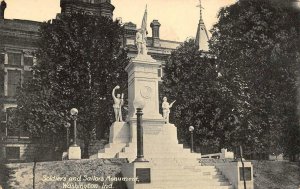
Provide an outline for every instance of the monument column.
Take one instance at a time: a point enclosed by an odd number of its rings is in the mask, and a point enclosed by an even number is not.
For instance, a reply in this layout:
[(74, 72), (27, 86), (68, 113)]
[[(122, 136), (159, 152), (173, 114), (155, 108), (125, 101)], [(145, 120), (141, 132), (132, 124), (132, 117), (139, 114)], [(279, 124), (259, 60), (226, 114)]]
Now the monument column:
[(136, 99), (141, 99), (145, 101), (145, 106), (143, 110), (144, 114), (144, 119), (162, 119), (162, 117), (159, 113), (159, 102), (158, 83), (159, 79), (158, 74), (158, 70), (161, 64), (148, 55), (143, 55), (139, 54), (137, 57), (132, 60), (126, 68), (126, 70), (128, 73), (128, 97), (129, 115), (129, 119), (136, 118), (135, 111), (136, 111), (133, 102)]
[[(128, 117), (127, 122), (129, 122), (130, 128), (130, 142), (136, 143), (137, 134), (136, 129), (137, 120), (136, 113), (136, 107), (134, 107), (134, 101), (143, 101), (144, 103), (143, 114), (144, 112), (143, 121), (143, 135), (147, 134), (149, 129), (149, 132), (160, 132), (162, 126), (165, 122), (162, 116), (159, 112), (159, 84), (158, 70), (161, 66), (161, 63), (155, 60), (148, 54), (147, 46), (147, 11), (146, 9), (143, 19), (141, 28), (137, 30), (135, 42), (137, 47), (137, 56), (133, 58), (125, 69), (128, 74)], [(145, 140), (149, 140), (146, 136)]]

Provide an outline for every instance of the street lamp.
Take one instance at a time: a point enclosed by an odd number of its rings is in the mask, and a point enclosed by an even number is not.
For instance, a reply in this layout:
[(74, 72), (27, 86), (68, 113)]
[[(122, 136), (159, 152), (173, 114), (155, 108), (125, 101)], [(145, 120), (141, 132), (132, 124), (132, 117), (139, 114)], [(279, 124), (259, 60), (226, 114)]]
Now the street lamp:
[(65, 122), (64, 125), (67, 130), (67, 149), (69, 146), (69, 142), (70, 128), (71, 124), (69, 122)]
[(72, 108), (70, 112), (71, 114), (71, 116), (74, 121), (74, 142), (73, 146), (77, 146), (77, 128), (76, 123), (77, 119), (78, 111), (76, 108)]
[(191, 153), (193, 153), (193, 148), (194, 150), (193, 143), (193, 134), (194, 128), (195, 127), (191, 126), (190, 125), (189, 130), (191, 134)]
[(144, 159), (143, 148), (143, 129), (141, 124), (143, 112), (142, 111), (143, 107), (144, 109), (145, 103), (142, 99), (137, 98), (137, 99), (134, 100), (134, 107), (135, 107), (137, 111), (136, 110), (137, 120), (137, 158), (133, 161), (136, 162), (146, 162), (148, 161)]

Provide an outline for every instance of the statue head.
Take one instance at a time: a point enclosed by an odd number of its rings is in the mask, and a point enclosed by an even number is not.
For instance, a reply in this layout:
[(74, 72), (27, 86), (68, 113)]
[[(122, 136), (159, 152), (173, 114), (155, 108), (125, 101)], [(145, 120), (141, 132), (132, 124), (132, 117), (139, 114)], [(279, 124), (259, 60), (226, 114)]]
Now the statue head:
[(163, 100), (165, 103), (167, 101), (167, 97), (164, 97)]
[(120, 94), (117, 94), (117, 98), (120, 98)]

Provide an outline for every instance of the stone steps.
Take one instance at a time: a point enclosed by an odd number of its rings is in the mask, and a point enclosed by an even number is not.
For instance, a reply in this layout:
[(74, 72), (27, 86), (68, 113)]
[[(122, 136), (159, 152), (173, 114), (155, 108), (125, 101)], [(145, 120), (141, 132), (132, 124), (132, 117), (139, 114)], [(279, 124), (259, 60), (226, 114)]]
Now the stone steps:
[[(188, 158), (184, 159), (152, 159), (153, 165), (158, 168), (153, 168), (153, 174), (152, 172), (153, 181), (153, 185), (161, 183), (169, 188), (182, 188), (187, 189), (191, 186), (205, 186), (205, 189), (210, 188), (224, 188), (228, 189), (232, 188), (227, 179), (213, 166), (202, 166), (194, 159), (195, 160)], [(186, 183), (190, 183), (187, 185)]]
[[(183, 148), (183, 145), (178, 143), (175, 139), (167, 140), (171, 138), (161, 132), (154, 136), (144, 135), (144, 144), (143, 146), (144, 156), (149, 162), (149, 166), (151, 169), (151, 184), (135, 184), (134, 189), (197, 189), (201, 187), (201, 189), (233, 189), (226, 178), (213, 166), (202, 166), (197, 159), (201, 158), (201, 154), (191, 153), (189, 148)], [(98, 151), (98, 157), (106, 157), (127, 158), (131, 162), (136, 158), (137, 144), (135, 143), (111, 143), (107, 145), (106, 144), (105, 149)], [(166, 133), (170, 132), (172, 131), (166, 131), (171, 128), (167, 125), (164, 129)], [(146, 129), (149, 131), (156, 128), (154, 127), (150, 127)], [(169, 135), (172, 136), (177, 136), (176, 132)], [(171, 129), (176, 130), (176, 129), (173, 125)], [(132, 183), (127, 183), (131, 187)], [(131, 175), (133, 173), (126, 172)]]
[(204, 185), (200, 186), (194, 185), (194, 186), (187, 184), (184, 186), (178, 186), (174, 185), (166, 187), (162, 187), (156, 186), (158, 187), (153, 186), (149, 187), (145, 186), (140, 187), (137, 189), (199, 189), (197, 188), (205, 189), (203, 188), (208, 189), (234, 189), (233, 186), (210, 186)]
[[(155, 158), (166, 157), (170, 156), (174, 158), (201, 158), (201, 154), (191, 153), (190, 154), (190, 149), (186, 148), (185, 147), (184, 149), (182, 144), (174, 143), (174, 141), (168, 141), (163, 143), (156, 142), (149, 144), (144, 144), (144, 151), (145, 157), (150, 158)], [(104, 146), (106, 147), (98, 151), (98, 158), (128, 158), (134, 160), (136, 156), (136, 143), (110, 143)]]
[[(213, 166), (201, 166), (196, 159), (186, 158), (178, 159), (172, 158), (150, 158), (149, 161), (151, 165), (151, 183), (149, 189), (155, 188), (168, 189), (194, 189), (198, 186), (201, 186), (202, 189), (233, 189), (226, 178)], [(142, 189), (142, 185), (138, 185), (138, 189)], [(145, 185), (145, 189), (148, 187)]]
[(162, 173), (154, 173), (153, 171), (153, 178), (157, 178), (159, 177), (163, 178), (167, 180), (167, 179), (171, 179), (178, 178), (177, 180), (181, 180), (182, 178), (199, 180), (204, 179), (212, 180), (223, 181), (227, 181), (227, 180), (223, 175), (219, 174), (193, 174), (183, 173), (171, 174), (167, 175)]
[[(148, 158), (149, 157), (154, 158), (167, 157), (171, 155), (175, 158), (176, 157), (184, 158), (188, 157), (193, 158), (199, 158), (202, 156), (198, 154), (192, 154), (190, 153), (190, 149), (187, 149), (183, 148), (183, 145), (177, 144), (176, 146), (172, 145), (166, 146), (161, 146), (158, 148), (152, 147), (156, 145), (146, 146), (144, 146), (144, 154), (146, 154)], [(127, 144), (123, 143), (117, 144), (110, 143), (106, 145), (105, 144), (105, 148), (99, 150), (98, 153), (98, 158), (115, 158), (113, 157), (121, 158), (125, 158), (130, 157), (134, 158), (136, 155), (136, 147), (134, 143), (131, 143)]]
[(211, 181), (212, 180), (208, 181), (194, 180), (193, 181), (189, 180), (155, 180), (151, 183), (154, 185), (157, 185), (158, 187), (158, 184), (162, 183), (166, 186), (169, 186), (169, 188), (173, 188), (175, 186), (179, 187), (180, 186), (184, 187), (188, 185), (187, 184), (191, 186), (231, 186), (227, 183), (229, 182), (225, 182)]
[(105, 145), (105, 148), (99, 150), (98, 153), (98, 158), (115, 158), (117, 153), (121, 151), (126, 145), (127, 144), (121, 143), (110, 143)]

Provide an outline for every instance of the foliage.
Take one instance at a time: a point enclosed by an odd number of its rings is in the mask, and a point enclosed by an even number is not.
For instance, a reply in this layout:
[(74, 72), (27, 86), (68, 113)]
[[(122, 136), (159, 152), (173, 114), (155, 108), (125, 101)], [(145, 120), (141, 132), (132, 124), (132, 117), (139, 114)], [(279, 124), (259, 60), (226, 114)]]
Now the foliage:
[(128, 62), (127, 53), (120, 48), (120, 44), (119, 37), (122, 35), (123, 31), (118, 22), (114, 22), (110, 19), (105, 17), (99, 17), (77, 13), (73, 13), (69, 15), (61, 15), (59, 19), (43, 23), (40, 33), (41, 37), (37, 54), (38, 63), (33, 68), (33, 73), (34, 77), (32, 81), (24, 85), (17, 98), (18, 108), (18, 116), (15, 121), (24, 126), (33, 135), (41, 137), (57, 137), (64, 141), (66, 131), (64, 127), (64, 123), (71, 122), (69, 110), (76, 107), (79, 111), (78, 118), (78, 130), (79, 138), (85, 142), (84, 155), (87, 156), (88, 152), (88, 146), (96, 131), (100, 131), (103, 138), (112, 121), (111, 94), (113, 87), (119, 84), (122, 89), (126, 89), (126, 73), (124, 69)]
[(172, 109), (173, 121), (178, 127), (179, 137), (186, 142), (191, 138), (187, 128), (192, 124), (195, 128), (195, 140), (196, 146), (201, 146), (203, 153), (208, 152), (207, 147), (209, 146), (210, 150), (215, 152), (225, 147), (232, 150), (240, 145), (244, 146), (244, 152), (248, 157), (257, 154), (278, 154), (284, 152), (293, 158), (300, 150), (300, 135), (299, 120), (297, 112), (297, 91), (299, 87), (297, 81), (300, 59), (299, 23), (297, 19), (297, 12), (279, 1), (263, 0), (251, 0), (247, 1), (239, 1), (232, 5), (221, 9), (219, 13), (219, 22), (213, 26), (210, 43), (211, 53), (218, 58), (214, 59), (212, 55), (199, 52), (192, 39), (187, 41), (171, 54), (170, 58), (166, 63), (164, 71), (163, 94), (169, 97), (170, 101), (177, 100), (175, 105)]
[(232, 102), (230, 102), (234, 107), (232, 114), (236, 116), (237, 120), (235, 127), (228, 135), (232, 135), (228, 139), (232, 145), (237, 144), (243, 144), (246, 148), (245, 152), (248, 154), (255, 153), (280, 153), (284, 151), (291, 156), (300, 152), (300, 143), (299, 139), (300, 135), (299, 122), (297, 112), (297, 83), (300, 47), (299, 34), (299, 23), (297, 19), (297, 13), (288, 7), (271, 0), (250, 0), (248, 1), (240, 1), (228, 7), (222, 8), (219, 13), (219, 21), (214, 26), (212, 30), (212, 37), (210, 41), (210, 46), (213, 53), (218, 57), (217, 64), (222, 75), (220, 82), (226, 87), (227, 93), (231, 96)]
[(196, 146), (201, 146), (202, 152), (212, 152), (219, 151), (224, 139), (223, 129), (225, 129), (222, 123), (227, 120), (224, 116), (229, 106), (226, 106), (225, 97), (222, 93), (219, 84), (215, 64), (215, 58), (198, 51), (198, 48), (195, 44), (195, 40), (190, 40), (183, 43), (179, 48), (172, 52), (171, 56), (165, 64), (162, 91), (162, 97), (164, 95), (168, 97), (169, 101), (176, 100), (176, 102), (172, 108), (171, 120), (178, 128), (178, 134), (180, 139), (185, 143), (189, 143), (190, 135), (188, 129), (190, 125), (195, 127), (194, 137)]

